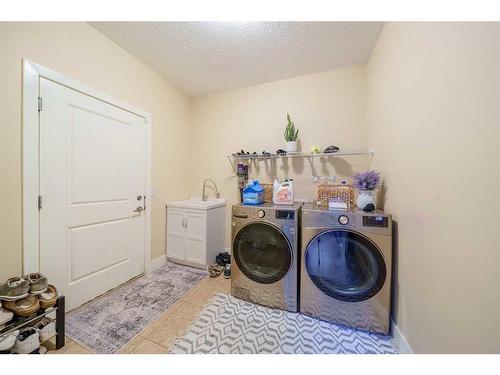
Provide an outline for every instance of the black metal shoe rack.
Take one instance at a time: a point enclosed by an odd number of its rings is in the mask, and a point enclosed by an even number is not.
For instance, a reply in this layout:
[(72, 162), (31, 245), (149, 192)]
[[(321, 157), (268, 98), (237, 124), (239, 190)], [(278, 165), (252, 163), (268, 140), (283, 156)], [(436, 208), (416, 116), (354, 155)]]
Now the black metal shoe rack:
[(56, 326), (56, 350), (61, 349), (65, 344), (65, 296), (59, 296), (54, 306), (47, 309), (40, 309), (35, 313), (27, 317), (22, 317), (14, 315), (14, 318), (9, 322), (6, 325), (0, 332), (0, 337), (1, 337), (21, 328), (34, 325), (35, 324), (49, 314), (55, 312), (56, 314), (55, 322)]

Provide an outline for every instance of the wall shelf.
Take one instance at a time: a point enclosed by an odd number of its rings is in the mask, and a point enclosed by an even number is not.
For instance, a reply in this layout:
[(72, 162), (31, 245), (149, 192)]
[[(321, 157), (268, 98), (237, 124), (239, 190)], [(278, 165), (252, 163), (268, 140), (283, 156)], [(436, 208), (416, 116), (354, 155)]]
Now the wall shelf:
[(346, 150), (340, 151), (333, 153), (310, 153), (298, 152), (283, 154), (272, 154), (268, 155), (256, 154), (241, 155), (235, 154), (229, 155), (228, 158), (235, 160), (261, 160), (280, 159), (301, 157), (304, 158), (332, 157), (350, 156), (365, 155), (369, 155), (373, 156), (376, 151), (372, 148), (367, 149), (357, 150)]
[(282, 154), (270, 154), (266, 155), (258, 154), (252, 154), (240, 155), (236, 154), (228, 155), (227, 157), (234, 171), (235, 171), (234, 162), (240, 161), (244, 162), (272, 160), (294, 158), (309, 158), (307, 159), (322, 158), (342, 157), (351, 156), (364, 156), (362, 155), (372, 156), (376, 153), (374, 148), (367, 148), (369, 149), (349, 150), (342, 150), (337, 152), (331, 153), (312, 153), (298, 152)]

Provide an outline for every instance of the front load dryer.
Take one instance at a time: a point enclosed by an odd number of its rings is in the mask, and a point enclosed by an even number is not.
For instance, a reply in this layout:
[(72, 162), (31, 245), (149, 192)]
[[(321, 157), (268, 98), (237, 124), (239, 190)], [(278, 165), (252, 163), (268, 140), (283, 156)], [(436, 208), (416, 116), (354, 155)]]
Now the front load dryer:
[(286, 206), (278, 206), (271, 204), (265, 204), (257, 206), (247, 206), (239, 204), (232, 207), (232, 219), (231, 294), (236, 297), (262, 305), (294, 312), (298, 311), (298, 226), (300, 205)]
[(301, 258), (300, 311), (305, 314), (348, 326), (382, 334), (388, 334), (390, 315), (391, 271), (392, 251), (392, 217), (381, 212), (368, 213), (361, 211), (333, 211), (309, 204), (302, 207), (301, 240)]

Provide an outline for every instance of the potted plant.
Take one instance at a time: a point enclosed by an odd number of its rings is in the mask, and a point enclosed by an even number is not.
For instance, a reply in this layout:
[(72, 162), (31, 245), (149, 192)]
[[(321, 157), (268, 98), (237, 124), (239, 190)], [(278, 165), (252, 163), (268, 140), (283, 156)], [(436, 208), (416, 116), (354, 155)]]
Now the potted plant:
[(357, 205), (360, 209), (364, 210), (369, 203), (375, 205), (375, 190), (380, 186), (381, 180), (379, 172), (373, 170), (365, 172), (356, 174), (353, 176), (353, 180), (354, 186), (358, 191)]
[(288, 122), (286, 126), (284, 134), (286, 142), (287, 142), (286, 147), (286, 151), (289, 152), (297, 152), (297, 138), (299, 130), (295, 128), (294, 124), (291, 119), (290, 115), (287, 112), (287, 120)]

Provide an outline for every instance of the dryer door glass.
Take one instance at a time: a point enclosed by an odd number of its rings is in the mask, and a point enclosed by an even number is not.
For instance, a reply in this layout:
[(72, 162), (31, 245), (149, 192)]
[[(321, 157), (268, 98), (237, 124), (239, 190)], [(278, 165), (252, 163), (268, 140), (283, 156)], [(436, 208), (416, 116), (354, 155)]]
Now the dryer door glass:
[(325, 294), (338, 300), (349, 302), (357, 302), (369, 299), (380, 291), (386, 279), (386, 267), (383, 257), (375, 244), (360, 234), (344, 230), (331, 230), (322, 233), (313, 238), (308, 245), (305, 256), (305, 262), (307, 273), (315, 285)]
[(292, 262), (292, 256), (291, 247), (285, 235), (277, 228), (271, 225), (264, 223), (252, 223), (242, 228), (237, 234), (233, 242), (233, 254), (235, 262), (243, 274), (250, 279), (258, 283), (267, 284), (275, 283), (283, 278), (287, 273)]

